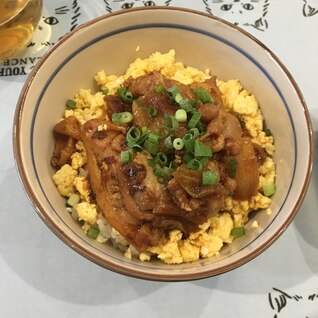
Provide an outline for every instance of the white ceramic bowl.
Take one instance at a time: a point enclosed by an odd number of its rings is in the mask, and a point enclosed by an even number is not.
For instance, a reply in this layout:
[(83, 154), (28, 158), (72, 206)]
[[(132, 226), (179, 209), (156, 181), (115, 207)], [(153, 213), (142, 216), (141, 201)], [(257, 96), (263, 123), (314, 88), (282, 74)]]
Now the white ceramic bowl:
[[(198, 12), (166, 7), (157, 7), (131, 10), (107, 15), (89, 22), (63, 38), (40, 60), (28, 78), (20, 96), (14, 121), (14, 152), (19, 173), (26, 192), (32, 204), (42, 219), (55, 234), (73, 249), (94, 262), (114, 271), (128, 275), (147, 279), (172, 281), (196, 279), (216, 275), (233, 269), (247, 262), (268, 248), (284, 231), (293, 219), (303, 200), (308, 186), (312, 167), (312, 131), (308, 112), (303, 98), (295, 82), (287, 70), (272, 52), (261, 43), (240, 29), (224, 21)], [(101, 69), (106, 69), (109, 73), (121, 75), (136, 57), (145, 57), (155, 51), (166, 52), (173, 48), (177, 53), (177, 59), (189, 65), (202, 69), (210, 68), (220, 79), (240, 79), (244, 87), (257, 97), (268, 126), (275, 137), (276, 151), (274, 159), (277, 163), (277, 190), (271, 206), (272, 215), (268, 216), (266, 211), (260, 211), (251, 219), (259, 222), (259, 228), (238, 239), (223, 249), (220, 256), (180, 265), (168, 265), (158, 262), (141, 262), (124, 258), (121, 252), (106, 244), (102, 245), (88, 238), (65, 210), (65, 200), (59, 195), (51, 178), (53, 171), (50, 164), (54, 143), (52, 136), (52, 128), (64, 112), (65, 98), (73, 95), (79, 88), (94, 88), (93, 75)], [(141, 48), (139, 52), (135, 50), (137, 46)]]

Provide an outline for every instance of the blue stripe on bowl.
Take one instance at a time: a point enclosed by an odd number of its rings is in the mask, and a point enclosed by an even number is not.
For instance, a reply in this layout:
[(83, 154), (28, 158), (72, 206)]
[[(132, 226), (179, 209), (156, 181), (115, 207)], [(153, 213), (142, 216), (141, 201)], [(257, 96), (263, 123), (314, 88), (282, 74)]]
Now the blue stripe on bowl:
[[(188, 26), (172, 24), (160, 24), (154, 23), (152, 24), (147, 24), (137, 25), (119, 29), (115, 31), (108, 32), (84, 44), (62, 61), (46, 82), (38, 98), (32, 120), (30, 136), (30, 143), (33, 167), (35, 172), (36, 177), (43, 194), (51, 208), (65, 225), (67, 227), (77, 236), (82, 240), (82, 238), (67, 225), (59, 215), (51, 203), (44, 190), (36, 168), (33, 149), (34, 128), (40, 103), (49, 85), (63, 67), (78, 54), (86, 48), (106, 38), (122, 33), (139, 29), (154, 28), (168, 28), (185, 30), (207, 36), (221, 42), (239, 52), (254, 64), (266, 77), (271, 83), (280, 97), (288, 114), (292, 127), (295, 150), (294, 164), (293, 168), (292, 181), (282, 205), (278, 213), (279, 213), (284, 206), (289, 194), (294, 178), (297, 160), (297, 144), (294, 123), (288, 106), (285, 97), (274, 80), (262, 65), (254, 58), (242, 48), (237, 46), (228, 40), (218, 35), (208, 31), (190, 27)], [(103, 253), (104, 251), (99, 248), (95, 245), (88, 241), (84, 241), (96, 249)], [(255, 241), (261, 234), (247, 245), (238, 250), (236, 253), (244, 249)], [(267, 228), (264, 229), (264, 231), (272, 224), (278, 214), (277, 214), (269, 224)], [(141, 264), (140, 263), (139, 267), (150, 268)], [(122, 258), (113, 257), (122, 262)]]

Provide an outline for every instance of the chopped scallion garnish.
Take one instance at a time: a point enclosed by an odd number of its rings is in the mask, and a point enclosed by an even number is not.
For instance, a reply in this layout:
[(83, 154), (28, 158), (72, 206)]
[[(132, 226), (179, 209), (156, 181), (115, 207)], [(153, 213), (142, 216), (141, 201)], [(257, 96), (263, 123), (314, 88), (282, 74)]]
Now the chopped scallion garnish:
[(198, 128), (191, 128), (190, 130), (189, 128), (189, 133), (191, 133), (192, 134), (194, 138), (198, 137), (200, 133)]
[(125, 163), (129, 163), (131, 160), (131, 155), (129, 151), (128, 150), (126, 151), (122, 151), (121, 154), (121, 162), (125, 164)]
[(105, 88), (102, 92), (103, 95), (108, 95), (109, 93), (109, 89), (107, 88)]
[(276, 186), (274, 182), (268, 182), (270, 183), (266, 183), (262, 186), (263, 194), (268, 197), (272, 195), (276, 192)]
[(179, 93), (174, 97), (174, 101), (179, 104), (183, 99), (181, 94)]
[(212, 157), (212, 149), (210, 147), (206, 146), (200, 141), (196, 140), (194, 146), (194, 156), (197, 157)]
[(163, 166), (167, 165), (168, 161), (167, 155), (166, 154), (162, 152), (158, 152), (156, 156), (155, 161), (161, 165), (162, 166)]
[(268, 136), (272, 136), (272, 133), (270, 129), (269, 128), (265, 128), (264, 131), (265, 135)]
[(196, 127), (199, 122), (201, 117), (201, 113), (197, 111), (195, 111), (192, 116), (188, 124), (188, 128), (191, 129)]
[(76, 108), (76, 104), (75, 100), (71, 99), (68, 99), (66, 102), (66, 107), (69, 109), (74, 109)]
[(181, 99), (179, 103), (178, 103), (181, 108), (182, 109), (186, 111), (187, 112), (191, 112), (193, 111), (193, 107), (190, 101), (188, 100), (190, 99), (182, 99), (182, 101)]
[(164, 142), (165, 146), (169, 149), (173, 149), (173, 144), (171, 136), (167, 136), (169, 137), (166, 137)]
[(240, 237), (244, 235), (245, 235), (245, 228), (243, 227), (236, 227), (231, 230), (231, 235), (233, 235), (235, 237)]
[(128, 112), (123, 112), (119, 113), (116, 113), (112, 114), (112, 122), (116, 124), (120, 124), (127, 123), (131, 122), (133, 119), (133, 117), (132, 113)]
[(183, 157), (183, 161), (186, 163), (190, 162), (193, 158), (193, 155), (190, 153), (185, 153)]
[(175, 117), (175, 116), (164, 115), (164, 120), (165, 120), (168, 127), (172, 130), (174, 130), (178, 128), (178, 122), (176, 118)]
[(137, 144), (128, 144), (133, 151), (138, 152), (142, 152), (144, 150), (142, 146), (136, 143)]
[(193, 158), (195, 159), (190, 160), (187, 164), (187, 167), (192, 170), (201, 170), (202, 168), (202, 164), (200, 160)]
[(195, 142), (195, 138), (194, 137), (191, 133), (187, 133), (182, 139), (183, 139), (184, 145), (185, 150), (189, 152), (192, 152), (194, 147)]
[(178, 109), (175, 113), (175, 117), (178, 122), (185, 122), (187, 119), (187, 114), (185, 110), (183, 109)]
[(134, 101), (134, 97), (132, 93), (128, 91), (127, 90), (127, 89), (123, 87), (119, 87), (121, 88), (118, 88), (117, 92), (123, 101), (128, 103), (132, 103)]
[(80, 199), (80, 196), (77, 194), (73, 193), (73, 195), (72, 193), (66, 202), (66, 206), (70, 207), (74, 207), (75, 206), (79, 203)]
[(135, 144), (139, 139), (141, 135), (140, 131), (137, 127), (133, 126), (128, 131), (126, 135), (126, 139), (128, 144)]
[(147, 111), (148, 115), (153, 118), (154, 117), (157, 115), (157, 109), (155, 107), (151, 106), (147, 109)]
[(162, 125), (162, 127), (161, 125), (158, 129), (158, 134), (161, 138), (165, 138), (165, 137), (169, 136), (170, 130), (167, 126)]
[(155, 167), (153, 170), (154, 174), (158, 177), (162, 177), (163, 176), (163, 172), (162, 168), (158, 167)]
[(173, 86), (171, 87), (167, 90), (167, 91), (170, 97), (174, 100), (175, 100), (175, 98), (179, 93), (180, 95), (180, 90), (177, 86)]
[(227, 165), (228, 173), (229, 177), (231, 178), (235, 178), (237, 169), (237, 162), (236, 158), (232, 157), (231, 157), (229, 158), (228, 159)]
[(153, 143), (147, 139), (146, 139), (143, 146), (145, 150), (149, 152), (150, 154), (155, 155), (158, 153), (159, 148), (159, 144), (157, 143)]
[(174, 139), (173, 143), (173, 147), (177, 150), (181, 150), (184, 146), (184, 143), (182, 139), (181, 138), (178, 138)]
[(152, 143), (157, 144), (159, 143), (159, 140), (160, 136), (150, 132), (148, 135), (147, 139)]
[(219, 180), (219, 173), (216, 171), (203, 171), (202, 174), (202, 184), (205, 185), (212, 185), (216, 184)]
[(196, 126), (196, 127), (199, 131), (201, 135), (202, 134), (206, 131), (207, 125), (205, 124), (201, 121), (200, 120)]
[(87, 234), (90, 238), (95, 239), (98, 237), (100, 230), (98, 228), (94, 227), (90, 227), (87, 233)]
[(201, 101), (203, 104), (208, 103), (213, 103), (214, 101), (213, 97), (202, 87), (201, 87), (197, 89), (196, 88), (195, 92), (197, 96)]
[(164, 91), (164, 87), (161, 85), (157, 85), (155, 88), (155, 92), (158, 93), (160, 93)]

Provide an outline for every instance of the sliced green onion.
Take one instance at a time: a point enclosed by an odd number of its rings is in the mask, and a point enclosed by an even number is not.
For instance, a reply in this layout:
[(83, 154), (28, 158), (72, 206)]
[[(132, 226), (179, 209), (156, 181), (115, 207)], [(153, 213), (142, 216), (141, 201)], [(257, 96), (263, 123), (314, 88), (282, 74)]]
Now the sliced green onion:
[(107, 88), (103, 90), (102, 93), (104, 95), (108, 95), (109, 93), (109, 89)]
[(158, 131), (158, 135), (162, 138), (164, 138), (168, 136), (170, 132), (170, 129), (166, 126), (162, 126), (164, 125), (160, 126), (159, 125)]
[(162, 168), (158, 167), (155, 167), (153, 170), (154, 174), (158, 177), (159, 177), (163, 176), (163, 172)]
[(191, 100), (191, 103), (192, 107), (197, 108), (197, 107), (199, 103), (199, 99), (197, 98), (193, 99), (195, 100)]
[(266, 128), (264, 130), (265, 135), (268, 136), (272, 136), (272, 133), (270, 129)]
[(125, 164), (125, 163), (129, 163), (131, 160), (131, 155), (129, 151), (121, 151), (121, 162)]
[(181, 108), (187, 112), (191, 112), (193, 111), (193, 107), (190, 101), (188, 100), (190, 99), (182, 99), (182, 101), (181, 99), (179, 103), (178, 103)]
[(173, 149), (173, 144), (171, 136), (167, 136), (169, 137), (166, 137), (164, 142), (165, 146), (169, 149)]
[(173, 160), (173, 162), (172, 160), (169, 164), (169, 167), (170, 171), (175, 170), (179, 167), (179, 163), (177, 163), (177, 162)]
[(243, 227), (235, 227), (237, 228), (233, 228), (231, 231), (231, 235), (233, 235), (235, 237), (240, 237), (245, 235), (245, 228)]
[(181, 150), (184, 146), (184, 143), (182, 139), (181, 138), (178, 138), (174, 139), (173, 143), (173, 147), (177, 150)]
[(201, 101), (203, 104), (208, 103), (213, 103), (214, 101), (213, 97), (202, 87), (201, 87), (197, 89), (196, 88), (195, 92), (197, 96)]
[(99, 229), (94, 227), (90, 227), (87, 233), (87, 234), (90, 238), (95, 239), (98, 237), (100, 231)]
[(268, 197), (272, 195), (276, 192), (276, 187), (275, 183), (271, 182), (267, 183), (266, 183), (262, 186), (263, 194)]
[(128, 103), (132, 103), (134, 101), (134, 97), (132, 93), (128, 91), (127, 90), (127, 89), (123, 87), (119, 87), (121, 88), (118, 88), (117, 92), (123, 101)]
[(128, 112), (123, 112), (119, 113), (116, 113), (112, 114), (112, 122), (116, 124), (120, 124), (127, 123), (131, 122), (133, 119), (133, 117), (132, 113)]
[(152, 143), (157, 144), (159, 143), (159, 140), (160, 136), (150, 132), (148, 135), (147, 139)]
[(153, 118), (154, 117), (157, 115), (157, 109), (155, 107), (151, 106), (148, 108), (147, 107), (147, 112), (149, 116)]
[(197, 159), (193, 159), (191, 160), (187, 163), (187, 167), (192, 170), (201, 170), (202, 168), (202, 164), (200, 160)]
[(163, 166), (167, 165), (168, 161), (167, 155), (165, 154), (166, 153), (161, 152), (157, 153), (155, 160), (162, 166)]
[(219, 180), (219, 173), (216, 171), (203, 171), (202, 174), (202, 179), (201, 181), (203, 185), (212, 185), (216, 184)]
[(185, 155), (184, 153), (183, 160), (186, 164), (187, 163), (191, 161), (193, 159), (193, 155), (190, 153), (186, 153)]
[(168, 93), (170, 97), (174, 100), (175, 100), (175, 98), (179, 93), (180, 95), (180, 90), (177, 86), (173, 86), (167, 90)]
[(178, 123), (177, 119), (173, 116), (165, 115), (164, 118), (168, 127), (172, 129), (170, 130), (174, 130), (178, 128)]
[(190, 129), (196, 127), (199, 122), (201, 117), (201, 113), (197, 111), (195, 111), (192, 116), (188, 124), (188, 128)]
[(172, 172), (176, 169), (174, 169), (170, 167), (164, 166), (163, 169), (164, 176), (165, 176), (167, 180), (170, 176), (171, 178)]
[(181, 94), (179, 92), (174, 98), (175, 102), (179, 104), (182, 100), (183, 99)]
[(198, 137), (200, 133), (198, 128), (191, 128), (190, 130), (189, 128), (189, 133), (191, 133), (192, 134), (194, 138)]
[(144, 149), (142, 146), (136, 143), (134, 144), (129, 144), (128, 142), (128, 145), (133, 151), (138, 152), (142, 152)]
[(126, 139), (128, 144), (133, 144), (137, 142), (140, 138), (141, 134), (139, 129), (137, 127), (133, 126), (128, 131), (126, 135)]
[(74, 207), (75, 206), (79, 203), (80, 199), (80, 196), (77, 194), (71, 194), (67, 201), (66, 202), (66, 206), (70, 207)]
[(143, 144), (145, 150), (149, 152), (150, 154), (155, 155), (158, 153), (159, 148), (159, 144), (152, 143), (152, 142), (147, 139), (146, 141), (145, 139), (144, 146)]
[(207, 125), (205, 124), (201, 121), (200, 120), (196, 126), (196, 127), (199, 131), (201, 135), (202, 134), (206, 131)]
[(192, 152), (194, 148), (195, 140), (194, 136), (190, 133), (188, 133), (181, 139), (183, 139), (184, 145), (185, 150), (189, 152)]
[(228, 174), (230, 178), (235, 178), (237, 170), (237, 162), (236, 158), (232, 157), (231, 156), (228, 160), (227, 164)]
[(212, 149), (210, 147), (206, 146), (200, 141), (196, 140), (194, 146), (194, 156), (197, 157), (212, 157)]
[(202, 157), (200, 161), (201, 161), (203, 167), (208, 163), (209, 159), (209, 157)]
[(146, 129), (144, 129), (145, 127), (142, 128), (142, 133), (138, 141), (139, 144), (141, 144), (147, 139), (149, 134), (150, 134), (150, 131)]
[(161, 85), (157, 85), (155, 88), (155, 92), (158, 93), (160, 93), (164, 91), (164, 87)]
[(66, 102), (66, 107), (69, 109), (74, 109), (76, 108), (76, 104), (75, 100), (71, 99), (68, 99)]
[(178, 109), (175, 113), (175, 117), (178, 122), (185, 122), (187, 119), (187, 114), (185, 110), (183, 109)]

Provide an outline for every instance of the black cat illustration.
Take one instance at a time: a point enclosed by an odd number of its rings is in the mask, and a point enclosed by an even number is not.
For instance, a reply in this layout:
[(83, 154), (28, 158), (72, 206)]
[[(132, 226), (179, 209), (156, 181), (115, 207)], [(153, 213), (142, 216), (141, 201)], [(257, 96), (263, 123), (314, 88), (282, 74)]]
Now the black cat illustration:
[(269, 0), (206, 0), (202, 0), (206, 7), (206, 11), (211, 14), (225, 19), (232, 23), (241, 27), (252, 27), (258, 30), (263, 31), (268, 28), (268, 23), (266, 17), (268, 10), (269, 4)]

